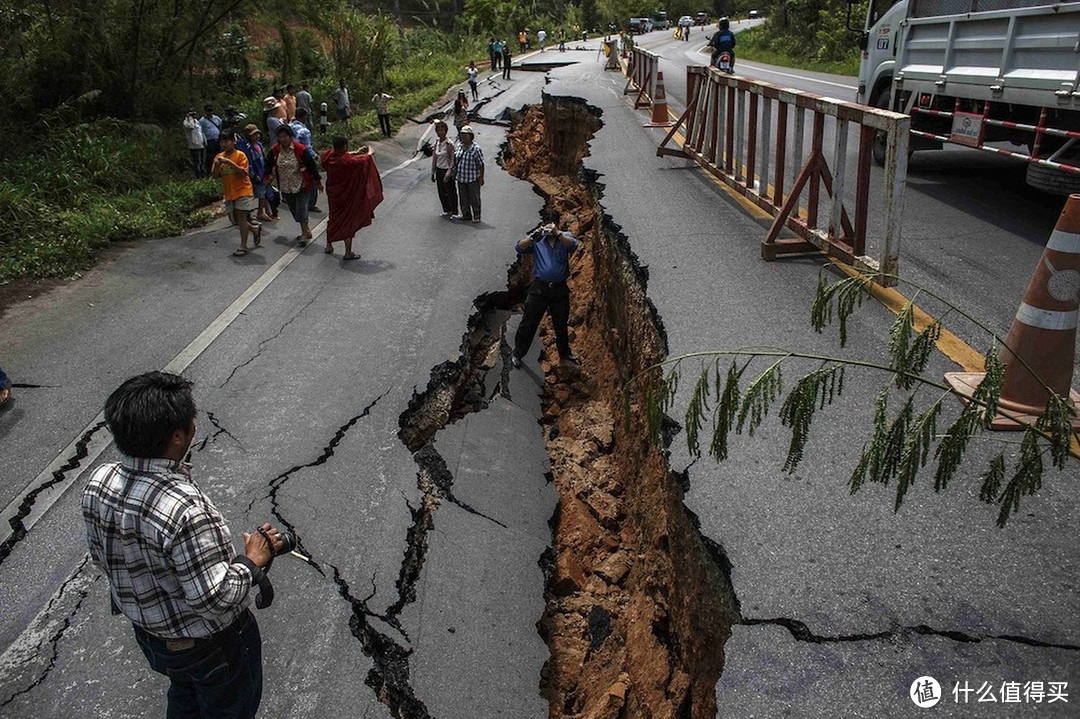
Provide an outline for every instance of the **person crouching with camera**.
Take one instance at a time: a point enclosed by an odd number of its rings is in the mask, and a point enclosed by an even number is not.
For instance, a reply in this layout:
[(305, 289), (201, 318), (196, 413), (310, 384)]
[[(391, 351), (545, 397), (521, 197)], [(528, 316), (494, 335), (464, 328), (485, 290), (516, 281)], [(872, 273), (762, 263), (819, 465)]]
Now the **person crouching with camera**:
[(517, 242), (516, 249), (519, 254), (531, 254), (533, 258), (533, 272), (534, 280), (527, 294), (522, 320), (516, 333), (512, 362), (515, 368), (521, 368), (523, 358), (528, 351), (544, 313), (548, 313), (553, 324), (559, 356), (563, 364), (578, 365), (579, 359), (570, 348), (568, 336), (568, 321), (570, 309), (570, 292), (567, 282), (569, 275), (569, 258), (578, 246), (578, 241), (569, 231), (560, 231), (554, 223), (547, 223)]
[(114, 613), (122, 613), (133, 623), (136, 640), (154, 671), (170, 677), (167, 717), (255, 717), (262, 694), (261, 635), (248, 603), (253, 583), (266, 580), (262, 572), (283, 545), (283, 534), (268, 523), (244, 538), (244, 554), (233, 556), (229, 529), (211, 500), (198, 488), (184, 459), (195, 433), (196, 410), (190, 382), (176, 375), (154, 371), (128, 379), (105, 402), (105, 420), (122, 454), (121, 461), (96, 468), (83, 492), (81, 504), (91, 558), (108, 579)]

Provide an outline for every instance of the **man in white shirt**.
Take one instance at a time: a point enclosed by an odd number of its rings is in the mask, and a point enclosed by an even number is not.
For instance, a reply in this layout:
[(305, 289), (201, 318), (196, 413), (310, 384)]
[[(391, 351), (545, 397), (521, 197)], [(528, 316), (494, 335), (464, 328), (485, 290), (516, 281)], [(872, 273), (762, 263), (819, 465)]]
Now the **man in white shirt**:
[(338, 88), (333, 95), (333, 99), (337, 107), (339, 119), (343, 121), (347, 120), (349, 115), (349, 109), (350, 103), (348, 90), (345, 85), (345, 81), (342, 79)]
[(546, 40), (547, 34), (545, 30), (539, 30), (537, 33), (537, 37), (540, 47), (541, 52), (543, 52), (545, 47)]

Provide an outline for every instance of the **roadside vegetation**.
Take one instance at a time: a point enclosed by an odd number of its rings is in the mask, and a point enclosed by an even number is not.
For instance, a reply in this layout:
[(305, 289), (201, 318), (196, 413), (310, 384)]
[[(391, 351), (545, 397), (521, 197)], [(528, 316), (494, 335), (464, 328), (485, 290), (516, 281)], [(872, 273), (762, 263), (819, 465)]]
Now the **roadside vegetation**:
[[(738, 37), (737, 54), (739, 58), (783, 66), (850, 76), (858, 75), (860, 52), (858, 45), (859, 33), (846, 30), (847, 4), (842, 0), (824, 0), (820, 2), (807, 2), (800, 0), (776, 0), (762, 3), (754, 8), (765, 14), (767, 20), (761, 25), (739, 33)], [(856, 5), (852, 15), (852, 26), (861, 27), (866, 5)], [(738, 17), (745, 17), (745, 12), (740, 12)]]

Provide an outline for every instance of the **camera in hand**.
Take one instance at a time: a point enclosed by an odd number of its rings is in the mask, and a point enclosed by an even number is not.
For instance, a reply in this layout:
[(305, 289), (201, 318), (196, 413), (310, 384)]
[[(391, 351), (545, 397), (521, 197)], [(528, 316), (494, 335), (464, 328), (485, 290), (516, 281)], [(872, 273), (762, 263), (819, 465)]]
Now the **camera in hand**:
[(256, 531), (263, 537), (273, 554), (263, 569), (261, 575), (257, 579), (259, 590), (255, 600), (256, 608), (261, 609), (269, 607), (274, 599), (274, 589), (269, 579), (268, 574), (273, 562), (273, 558), (279, 556), (290, 553), (296, 549), (296, 540), (292, 533), (285, 529), (278, 529), (281, 545), (276, 549), (268, 534), (263, 528), (259, 527)]

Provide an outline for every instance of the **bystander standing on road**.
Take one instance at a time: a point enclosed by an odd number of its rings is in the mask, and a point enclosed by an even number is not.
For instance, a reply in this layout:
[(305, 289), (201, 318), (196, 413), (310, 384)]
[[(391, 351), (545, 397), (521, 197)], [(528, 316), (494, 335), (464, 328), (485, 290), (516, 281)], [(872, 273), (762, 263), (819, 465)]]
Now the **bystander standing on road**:
[(492, 70), (498, 69), (497, 58), (498, 60), (498, 52), (496, 48), (496, 41), (494, 37), (490, 37), (487, 47), (489, 58), (489, 65)]
[(220, 145), (219, 140), (222, 121), (220, 117), (214, 114), (212, 105), (207, 104), (204, 108), (204, 114), (199, 120), (199, 124), (205, 140), (205, 149), (207, 168), (207, 172), (209, 175), (209, 167), (220, 150)]
[(545, 312), (550, 316), (555, 334), (557, 348), (561, 362), (569, 364), (577, 364), (579, 360), (570, 348), (568, 334), (568, 321), (570, 310), (570, 292), (567, 282), (569, 275), (569, 256), (578, 248), (578, 240), (568, 231), (559, 231), (553, 222), (542, 226), (518, 242), (515, 248), (519, 254), (532, 254), (534, 280), (527, 294), (522, 319), (516, 333), (512, 361), (514, 367), (519, 368), (533, 341), (536, 331)]
[(395, 98), (386, 93), (381, 88), (376, 91), (371, 100), (376, 109), (381, 131), (384, 136), (391, 137), (391, 128), (389, 102)]
[(567, 48), (566, 45), (566, 41), (565, 32), (560, 34), (559, 46), (558, 47), (559, 52), (566, 52)]
[(495, 71), (501, 69), (501, 64), (504, 42), (503, 40), (498, 39), (494, 41), (493, 48), (493, 59), (492, 70)]
[(5, 405), (11, 396), (11, 391), (12, 383), (10, 379), (3, 370), (4, 369), (0, 368), (0, 406)]
[(334, 241), (343, 241), (345, 249), (344, 260), (359, 259), (359, 254), (353, 252), (352, 245), (355, 233), (372, 222), (375, 208), (381, 203), (383, 197), (381, 180), (371, 151), (366, 147), (354, 152), (347, 151), (347, 138), (340, 136), (333, 138), (333, 149), (324, 151), (321, 155), (321, 160), (327, 175), (328, 220), (326, 234), (327, 244), (324, 252), (332, 254)]
[(510, 79), (510, 74), (512, 58), (512, 55), (509, 42), (503, 42), (502, 59), (503, 79)]
[(349, 118), (350, 104), (349, 94), (344, 79), (341, 79), (338, 88), (332, 96), (337, 108), (338, 116), (339, 121), (345, 121)]
[(217, 508), (192, 480), (190, 466), (184, 460), (195, 433), (196, 409), (189, 381), (169, 373), (153, 372), (128, 379), (105, 402), (105, 420), (121, 453), (120, 461), (96, 468), (82, 493), (81, 506), (90, 556), (108, 580), (112, 607), (132, 623), (136, 640), (153, 671), (169, 677), (166, 717), (230, 717), (244, 719), (255, 718), (262, 696), (262, 641), (257, 621), (248, 606), (252, 586), (262, 579), (264, 569), (283, 545), (282, 534), (268, 523), (244, 538), (244, 553), (234, 555), (230, 532)]
[[(289, 125), (294, 130), (294, 139), (305, 147), (312, 156), (317, 158), (317, 154), (314, 149), (313, 145), (311, 132), (308, 127), (306, 112), (298, 109), (297, 116)], [(307, 205), (309, 213), (321, 213), (321, 209), (317, 205), (319, 194), (319, 187), (313, 182), (309, 188)]]
[(523, 54), (527, 48), (527, 30), (521, 30), (518, 37), (519, 45), (519, 52)]
[(247, 244), (249, 233), (253, 235), (254, 246), (258, 247), (261, 243), (261, 226), (250, 221), (250, 213), (257, 210), (258, 206), (249, 174), (248, 161), (246, 155), (235, 147), (235, 134), (221, 135), (221, 152), (213, 160), (212, 175), (222, 181), (226, 212), (234, 223), (239, 227), (241, 238), (240, 247), (232, 254), (239, 257), (247, 254), (248, 250)]
[(541, 53), (545, 51), (545, 47), (547, 35), (546, 31), (541, 29), (537, 33), (537, 38)]
[(278, 128), (285, 124), (284, 117), (284, 109), (281, 102), (275, 96), (267, 96), (263, 101), (263, 107), (268, 137), (276, 137)]
[(451, 218), (458, 214), (458, 200), (454, 175), (454, 168), (455, 148), (453, 143), (448, 137), (448, 126), (442, 119), (434, 121), (436, 137), (433, 149), (431, 175), (432, 181), (436, 183), (439, 199), (443, 210), (442, 217)]
[(244, 153), (248, 160), (249, 174), (252, 184), (254, 196), (258, 203), (258, 211), (256, 219), (263, 221), (272, 221), (276, 219), (273, 214), (268, 197), (268, 185), (265, 181), (266, 171), (265, 150), (261, 142), (261, 132), (255, 124), (248, 124), (244, 130), (244, 139), (237, 141), (237, 147)]
[(206, 141), (196, 113), (194, 109), (190, 109), (184, 119), (183, 124), (185, 139), (191, 158), (193, 172), (198, 179), (206, 176)]
[(298, 105), (294, 84), (287, 84), (285, 93), (282, 99), (284, 104), (286, 115), (286, 122), (292, 122), (295, 118)]
[(320, 103), (319, 127), (320, 134), (324, 134), (328, 131), (329, 125), (328, 104), (325, 102)]
[(471, 61), (466, 69), (468, 85), (469, 85), (471, 93), (471, 97), (473, 101), (478, 101), (479, 99), (477, 84), (478, 76), (478, 70), (476, 67), (475, 62)]
[(459, 89), (454, 103), (453, 112), (453, 122), (459, 136), (462, 129), (466, 124), (468, 120), (468, 102), (464, 89)]
[(485, 165), (482, 151), (475, 143), (475, 135), (470, 125), (465, 125), (460, 129), (454, 162), (454, 172), (458, 186), (458, 194), (461, 213), (460, 219), (478, 224), (481, 220), (481, 188), (484, 183)]
[(305, 146), (294, 139), (294, 133), (291, 125), (280, 125), (277, 134), (277, 141), (271, 148), (267, 156), (267, 174), (273, 177), (295, 221), (300, 225), (301, 234), (295, 238), (299, 246), (305, 246), (313, 237), (309, 224), (308, 212), (308, 201), (312, 184), (322, 190), (322, 183), (315, 157)]
[(314, 116), (312, 95), (310, 93), (308, 83), (303, 83), (300, 90), (296, 95), (296, 110), (304, 109), (307, 113), (308, 118), (307, 125), (309, 129), (313, 129)]

